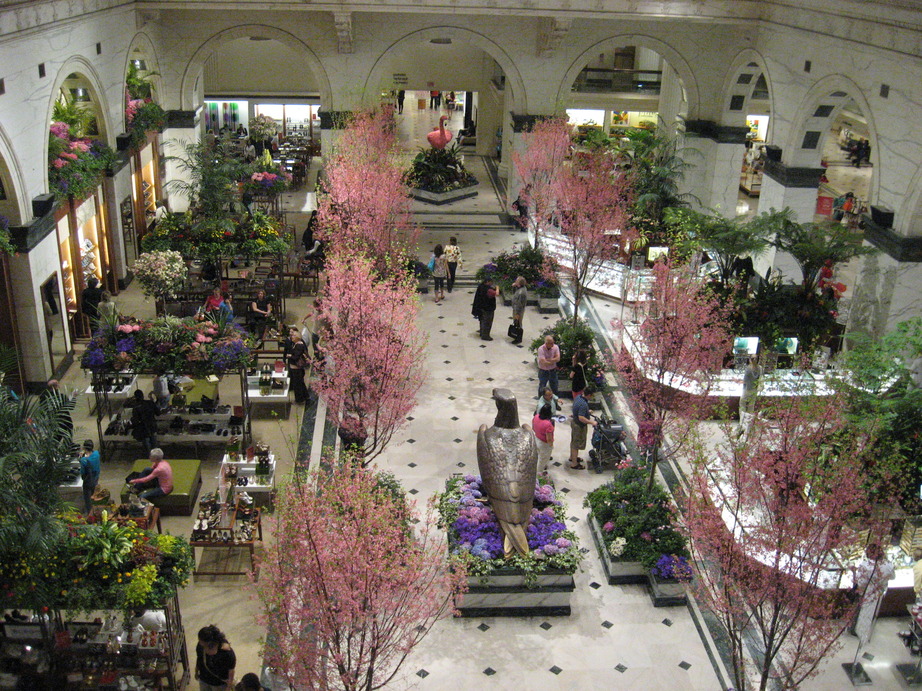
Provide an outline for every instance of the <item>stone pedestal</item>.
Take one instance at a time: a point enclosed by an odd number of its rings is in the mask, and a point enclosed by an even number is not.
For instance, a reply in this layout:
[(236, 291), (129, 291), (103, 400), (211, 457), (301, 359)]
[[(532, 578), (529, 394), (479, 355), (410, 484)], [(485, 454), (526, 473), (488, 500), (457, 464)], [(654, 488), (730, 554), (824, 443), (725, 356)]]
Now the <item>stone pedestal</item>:
[(531, 587), (526, 584), (525, 573), (518, 569), (511, 569), (486, 577), (470, 577), (468, 590), (456, 606), (463, 617), (516, 616), (569, 616), (571, 612), (570, 599), (576, 586), (572, 575), (561, 571), (549, 571), (537, 576), (537, 583)]

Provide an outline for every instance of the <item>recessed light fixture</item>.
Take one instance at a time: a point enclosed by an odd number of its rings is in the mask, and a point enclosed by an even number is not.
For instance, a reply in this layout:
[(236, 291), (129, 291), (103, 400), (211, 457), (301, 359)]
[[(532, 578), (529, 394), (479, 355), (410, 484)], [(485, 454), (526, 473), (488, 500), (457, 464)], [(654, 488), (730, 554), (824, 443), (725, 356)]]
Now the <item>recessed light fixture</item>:
[(432, 44), (441, 45), (448, 45), (452, 44), (452, 38), (435, 38), (428, 41)]

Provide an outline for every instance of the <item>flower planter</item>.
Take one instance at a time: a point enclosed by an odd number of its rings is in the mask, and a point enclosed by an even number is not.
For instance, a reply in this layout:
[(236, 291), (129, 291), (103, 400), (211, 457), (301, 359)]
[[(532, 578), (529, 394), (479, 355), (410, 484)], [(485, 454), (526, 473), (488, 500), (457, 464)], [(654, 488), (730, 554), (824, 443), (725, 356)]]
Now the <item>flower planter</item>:
[[(501, 289), (500, 293), (502, 300), (504, 306), (511, 307), (513, 293), (512, 291), (508, 292)], [(532, 292), (528, 292), (526, 304), (528, 306), (537, 306), (539, 303), (539, 299)]]
[(648, 583), (648, 570), (644, 569), (640, 562), (626, 561), (613, 558), (609, 555), (604, 542), (602, 529), (595, 517), (590, 513), (589, 518), (589, 527), (609, 585), (640, 585)]
[(415, 188), (410, 191), (410, 196), (414, 199), (428, 204), (437, 205), (446, 205), (464, 199), (478, 196), (477, 183), (473, 185), (440, 193), (429, 192), (421, 189)]
[(538, 309), (539, 313), (547, 314), (552, 313), (558, 313), (559, 309), (559, 296), (555, 297), (538, 297)]
[(525, 573), (519, 569), (510, 569), (483, 577), (472, 577), (468, 579), (469, 589), (455, 605), (463, 617), (479, 617), (500, 616), (509, 617), (532, 616), (569, 616), (571, 612), (570, 598), (576, 586), (572, 575), (561, 570), (550, 570), (537, 575), (537, 584), (530, 587), (526, 585)]
[(687, 605), (687, 597), (685, 583), (673, 579), (665, 580), (660, 579), (651, 573), (647, 573), (648, 591), (655, 607), (683, 606)]

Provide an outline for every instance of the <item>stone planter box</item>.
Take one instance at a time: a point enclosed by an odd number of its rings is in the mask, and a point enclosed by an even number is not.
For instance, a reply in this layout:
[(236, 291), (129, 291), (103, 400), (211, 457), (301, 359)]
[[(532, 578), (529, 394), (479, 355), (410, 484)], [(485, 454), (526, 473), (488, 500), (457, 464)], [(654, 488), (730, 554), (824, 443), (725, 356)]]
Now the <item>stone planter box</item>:
[(410, 195), (412, 198), (425, 203), (435, 205), (444, 205), (468, 198), (476, 197), (478, 194), (476, 184), (472, 186), (456, 189), (441, 193), (435, 193), (420, 189), (412, 189)]
[(549, 297), (540, 297), (537, 299), (538, 309), (539, 313), (545, 314), (554, 313), (558, 313), (559, 309), (559, 297), (547, 298)]
[(675, 580), (660, 580), (650, 572), (647, 576), (648, 587), (648, 591), (655, 607), (686, 606), (687, 602), (686, 584)]
[(418, 278), (418, 285), (417, 292), (421, 294), (429, 294), (430, 278)]
[[(500, 289), (500, 295), (504, 306), (511, 307), (512, 303), (512, 292), (508, 293), (504, 290)], [(537, 306), (540, 300), (529, 291), (526, 303), (527, 306)]]
[(648, 572), (639, 562), (625, 561), (611, 558), (607, 551), (602, 535), (602, 529), (593, 515), (589, 513), (589, 528), (607, 578), (610, 585), (642, 585), (648, 583)]
[(483, 617), (498, 616), (509, 617), (532, 616), (569, 616), (571, 612), (571, 595), (575, 589), (575, 582), (572, 574), (552, 570), (539, 575), (535, 587), (525, 586), (525, 574), (516, 568), (486, 577), (472, 577), (468, 579), (469, 588), (457, 605), (462, 617)]

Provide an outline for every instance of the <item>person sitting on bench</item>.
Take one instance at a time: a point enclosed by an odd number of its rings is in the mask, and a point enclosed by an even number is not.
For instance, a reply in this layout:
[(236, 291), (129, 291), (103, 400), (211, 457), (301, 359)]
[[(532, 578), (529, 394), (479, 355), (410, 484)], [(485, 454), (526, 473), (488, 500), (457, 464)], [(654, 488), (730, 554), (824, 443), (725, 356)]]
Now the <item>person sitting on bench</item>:
[(164, 459), (163, 451), (159, 448), (155, 448), (150, 451), (149, 458), (152, 465), (141, 470), (141, 477), (129, 481), (139, 493), (140, 497), (148, 500), (170, 494), (173, 489), (173, 475), (171, 466)]

